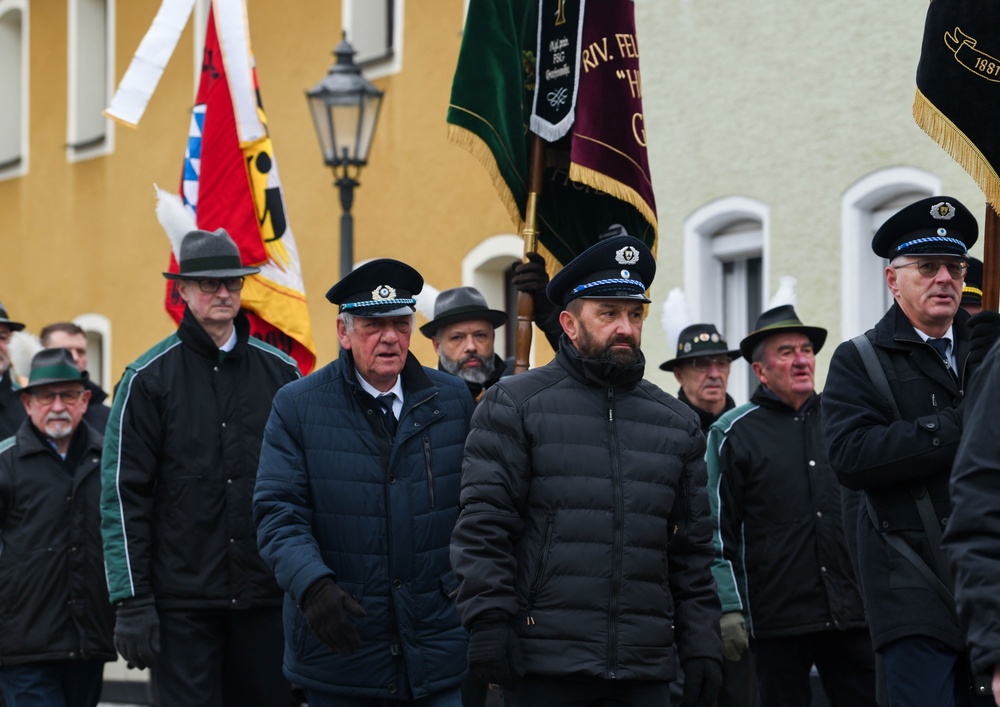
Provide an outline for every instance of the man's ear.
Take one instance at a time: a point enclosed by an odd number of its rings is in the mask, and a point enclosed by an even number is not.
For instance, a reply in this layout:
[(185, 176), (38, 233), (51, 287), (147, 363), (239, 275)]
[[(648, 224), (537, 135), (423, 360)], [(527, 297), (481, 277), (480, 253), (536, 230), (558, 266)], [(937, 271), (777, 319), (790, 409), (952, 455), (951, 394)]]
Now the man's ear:
[(885, 272), (887, 285), (894, 298), (899, 296), (899, 289), (896, 269), (891, 266), (886, 266)]
[(438, 336), (432, 336), (431, 340), (434, 350), (436, 356), (440, 357), (440, 342)]
[(559, 321), (564, 331), (570, 339), (574, 344), (578, 335), (578, 322), (575, 316), (568, 310), (564, 308), (559, 315)]
[(351, 342), (347, 332), (346, 326), (342, 320), (338, 318), (337, 321), (337, 333), (341, 346), (346, 350), (351, 350)]

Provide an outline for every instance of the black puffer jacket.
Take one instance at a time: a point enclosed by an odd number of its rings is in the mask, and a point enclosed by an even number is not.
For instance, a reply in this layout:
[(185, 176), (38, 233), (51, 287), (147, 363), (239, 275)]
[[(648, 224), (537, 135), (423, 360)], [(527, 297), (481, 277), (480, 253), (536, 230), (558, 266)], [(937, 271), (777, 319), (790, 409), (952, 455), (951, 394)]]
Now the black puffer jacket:
[(99, 515), (101, 437), (84, 422), (79, 423), (65, 462), (36, 430), (30, 420), (25, 421), (15, 436), (0, 444), (0, 533), (4, 547), (0, 557), (0, 664), (7, 665), (46, 661), (83, 659), (110, 661), (117, 657), (112, 642), (113, 614), (105, 584)]
[(490, 388), (474, 414), (463, 463), (462, 512), (453, 534), (451, 558), (460, 582), (457, 606), (467, 627), (486, 611), (499, 611), (511, 617), (522, 640), (527, 673), (551, 675), (589, 675), (609, 679), (666, 680), (674, 679), (675, 628), (681, 661), (695, 656), (721, 660), (719, 603), (711, 573), (712, 543), (704, 461), (704, 440), (693, 411), (643, 378), (642, 362), (613, 381), (596, 361), (583, 359), (564, 336), (554, 361), (542, 368), (502, 380)]
[[(925, 485), (943, 529), (950, 513), (949, 478), (962, 430), (961, 414), (956, 409), (964, 395), (931, 346), (922, 341), (897, 304), (867, 333), (887, 378), (902, 419), (897, 421), (871, 382), (854, 343), (844, 341), (833, 354), (823, 398), (825, 435), (829, 458), (841, 482), (850, 489), (863, 490), (870, 499), (884, 529), (898, 534), (933, 567), (933, 558), (911, 491), (915, 483)], [(916, 568), (884, 541), (862, 502), (857, 519), (860, 576), (875, 649), (902, 637), (919, 635), (937, 638), (956, 650), (963, 648), (963, 637), (955, 616)], [(969, 346), (968, 314), (959, 309), (954, 322), (959, 380), (963, 378)]]
[(720, 520), (715, 572), (724, 611), (744, 611), (754, 637), (763, 639), (800, 635), (819, 631), (856, 629), (866, 627), (861, 596), (846, 544), (841, 513), (841, 487), (827, 460), (823, 444), (821, 397), (815, 394), (797, 411), (778, 399), (771, 391), (760, 385), (749, 403), (726, 413), (712, 426), (708, 441), (709, 494)]

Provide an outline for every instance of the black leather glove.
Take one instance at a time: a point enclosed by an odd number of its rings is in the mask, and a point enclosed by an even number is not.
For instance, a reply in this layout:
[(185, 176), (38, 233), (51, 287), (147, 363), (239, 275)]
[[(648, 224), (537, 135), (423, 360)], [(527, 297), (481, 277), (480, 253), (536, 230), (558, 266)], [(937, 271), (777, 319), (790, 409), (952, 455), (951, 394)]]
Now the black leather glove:
[(468, 652), (469, 669), (474, 675), (487, 683), (496, 684), (509, 689), (515, 689), (524, 673), (523, 659), (519, 639), (506, 616), (501, 612), (492, 611), (484, 613), (472, 623)]
[(331, 577), (327, 576), (316, 581), (305, 592), (300, 603), (309, 627), (319, 640), (339, 655), (348, 655), (354, 652), (360, 644), (360, 635), (348, 616), (361, 618), (367, 615), (363, 607), (346, 592), (341, 589)]
[(513, 265), (514, 272), (511, 282), (518, 291), (526, 293), (532, 296), (534, 306), (533, 311), (533, 321), (545, 335), (554, 349), (558, 348), (558, 341), (562, 333), (559, 315), (561, 309), (549, 301), (546, 294), (546, 288), (549, 281), (549, 277), (545, 268), (545, 261), (542, 255), (536, 252), (530, 252), (526, 254), (527, 262), (515, 261)]
[(682, 702), (683, 707), (712, 707), (715, 703), (722, 681), (722, 667), (719, 661), (709, 658), (691, 658), (683, 663), (684, 683)]
[(993, 345), (1000, 337), (1000, 313), (984, 310), (970, 317), (968, 322), (971, 332), (969, 353), (966, 361), (965, 378), (966, 386)]
[(153, 666), (160, 651), (159, 620), (153, 596), (127, 598), (116, 606), (116, 619), (114, 631), (114, 645), (119, 654), (126, 660), (128, 668), (136, 668), (143, 669)]

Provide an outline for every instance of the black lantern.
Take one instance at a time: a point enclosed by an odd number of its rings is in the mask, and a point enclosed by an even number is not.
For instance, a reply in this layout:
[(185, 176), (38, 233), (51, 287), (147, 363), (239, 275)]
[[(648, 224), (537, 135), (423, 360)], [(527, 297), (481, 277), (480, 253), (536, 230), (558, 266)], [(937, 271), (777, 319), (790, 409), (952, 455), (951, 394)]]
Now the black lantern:
[(353, 58), (356, 53), (345, 35), (334, 51), (337, 60), (322, 80), (307, 93), (315, 128), (325, 164), (334, 170), (343, 208), (341, 223), (341, 277), (350, 272), (353, 262), (353, 219), (351, 213), (354, 187), (358, 186), (357, 176), (367, 161), (384, 93), (363, 77)]

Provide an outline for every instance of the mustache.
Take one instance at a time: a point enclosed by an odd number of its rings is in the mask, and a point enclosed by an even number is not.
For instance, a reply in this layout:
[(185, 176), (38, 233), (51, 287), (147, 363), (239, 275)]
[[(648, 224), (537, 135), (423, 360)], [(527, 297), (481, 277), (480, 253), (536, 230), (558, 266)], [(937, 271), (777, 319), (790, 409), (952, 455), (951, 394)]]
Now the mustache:
[(58, 421), (72, 422), (72, 418), (68, 412), (62, 411), (64, 412), (51, 412), (45, 416), (45, 422), (48, 423)]
[(458, 360), (458, 365), (463, 366), (470, 361), (474, 360), (483, 366), (487, 365), (487, 360), (485, 356), (480, 355), (476, 353), (469, 353)]

